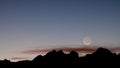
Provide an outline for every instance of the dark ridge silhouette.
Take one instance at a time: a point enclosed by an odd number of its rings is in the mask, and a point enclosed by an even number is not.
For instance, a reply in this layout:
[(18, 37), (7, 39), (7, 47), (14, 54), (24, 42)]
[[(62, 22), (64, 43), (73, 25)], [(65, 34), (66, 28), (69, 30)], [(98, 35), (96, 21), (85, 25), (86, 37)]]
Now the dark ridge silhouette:
[(4, 67), (8, 66), (13, 67), (35, 67), (33, 68), (38, 67), (71, 67), (75, 68), (86, 67), (97, 67), (95, 66), (103, 67), (107, 66), (108, 67), (120, 68), (120, 54), (116, 55), (118, 54), (113, 53), (107, 49), (103, 48), (101, 48), (97, 49), (94, 53), (90, 54), (87, 54), (87, 55), (83, 57), (79, 57), (78, 53), (74, 51), (72, 51), (68, 54), (66, 54), (61, 50), (57, 51), (53, 50), (53, 51), (47, 53), (45, 56), (39, 55), (32, 60), (31, 61), (29, 60), (20, 61), (16, 62), (10, 62), (10, 61), (6, 59), (4, 60), (0, 60), (0, 65)]

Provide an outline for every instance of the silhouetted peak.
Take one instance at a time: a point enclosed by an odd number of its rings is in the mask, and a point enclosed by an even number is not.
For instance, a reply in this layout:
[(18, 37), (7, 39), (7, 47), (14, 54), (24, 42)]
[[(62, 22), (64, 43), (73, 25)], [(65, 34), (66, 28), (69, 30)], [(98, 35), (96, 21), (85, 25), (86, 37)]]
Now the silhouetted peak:
[(10, 60), (5, 59), (2, 61), (9, 62), (10, 62)]
[(72, 51), (71, 50), (70, 55), (77, 56), (78, 56), (78, 53), (74, 51)]
[(41, 55), (39, 55), (32, 60), (34, 61), (42, 61), (40, 60), (44, 57)]
[(53, 50), (50, 52), (55, 53), (56, 53), (56, 50)]
[(96, 50), (92, 55), (103, 56), (109, 56), (113, 55), (113, 53), (107, 49), (105, 48), (100, 48)]
[(46, 55), (58, 54), (63, 54), (65, 53), (61, 50), (57, 51), (56, 50), (52, 50), (52, 51), (47, 53)]
[(48, 56), (55, 55), (57, 53), (56, 50), (53, 50), (49, 52), (44, 56)]
[(60, 49), (57, 53), (62, 55), (63, 54), (65, 53), (61, 50)]
[(10, 63), (12, 61), (5, 59), (4, 60), (0, 60), (0, 64), (1, 62), (6, 63)]

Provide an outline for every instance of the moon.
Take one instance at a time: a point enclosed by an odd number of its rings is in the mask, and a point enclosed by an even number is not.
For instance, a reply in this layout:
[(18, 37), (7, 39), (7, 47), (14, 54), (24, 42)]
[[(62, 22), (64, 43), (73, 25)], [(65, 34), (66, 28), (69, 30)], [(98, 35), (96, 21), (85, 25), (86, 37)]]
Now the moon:
[(83, 44), (86, 45), (91, 45), (92, 41), (89, 37), (85, 37), (83, 40)]

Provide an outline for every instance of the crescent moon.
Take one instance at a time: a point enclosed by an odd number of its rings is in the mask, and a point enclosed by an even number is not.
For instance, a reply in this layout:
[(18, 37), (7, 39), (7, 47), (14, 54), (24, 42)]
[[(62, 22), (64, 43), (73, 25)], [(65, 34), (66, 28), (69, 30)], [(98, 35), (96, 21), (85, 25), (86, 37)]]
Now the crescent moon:
[(91, 45), (92, 41), (89, 37), (85, 37), (83, 40), (83, 44), (86, 45)]

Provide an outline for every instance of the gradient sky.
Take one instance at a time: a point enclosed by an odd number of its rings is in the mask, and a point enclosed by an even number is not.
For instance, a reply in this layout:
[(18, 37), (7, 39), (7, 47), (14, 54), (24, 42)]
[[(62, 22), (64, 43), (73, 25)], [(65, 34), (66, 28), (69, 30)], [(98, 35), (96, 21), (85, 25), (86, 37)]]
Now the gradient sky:
[(63, 47), (79, 47), (84, 46), (82, 42), (85, 37), (89, 37), (92, 41), (92, 44), (89, 46), (103, 46), (112, 47), (110, 46), (120, 47), (120, 0), (0, 0), (0, 59), (8, 58), (9, 59), (15, 57), (29, 57), (33, 55), (29, 55), (18, 53), (25, 50), (34, 49), (56, 48)]

